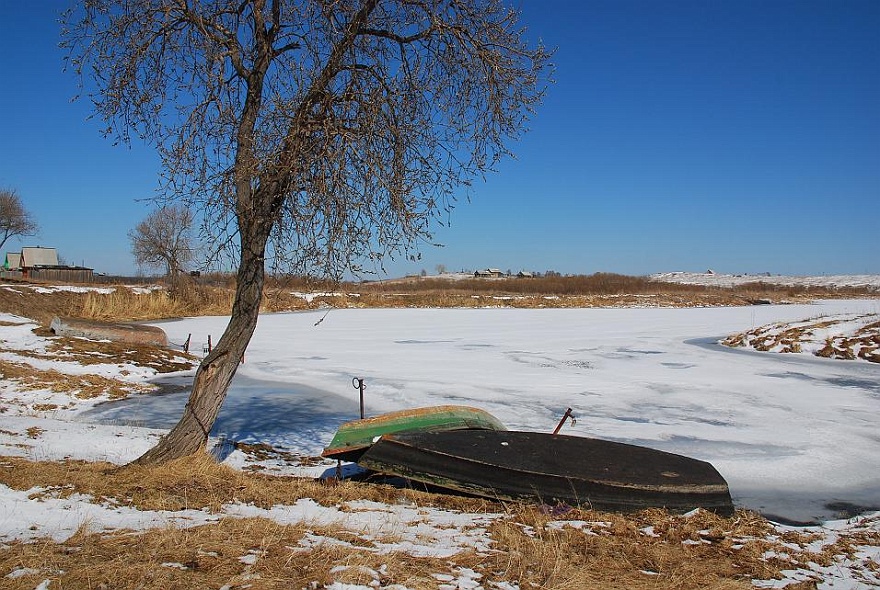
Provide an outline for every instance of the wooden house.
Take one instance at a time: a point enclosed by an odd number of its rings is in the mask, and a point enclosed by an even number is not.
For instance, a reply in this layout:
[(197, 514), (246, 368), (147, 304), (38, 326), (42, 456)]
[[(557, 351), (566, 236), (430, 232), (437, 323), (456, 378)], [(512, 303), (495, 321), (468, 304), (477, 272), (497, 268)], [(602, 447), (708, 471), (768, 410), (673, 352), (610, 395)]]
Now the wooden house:
[(19, 271), (21, 268), (21, 252), (12, 253), (14, 252), (8, 252), (5, 259), (3, 267), (5, 271)]
[(56, 248), (32, 247), (24, 247), (20, 253), (7, 252), (3, 267), (0, 277), (5, 278), (44, 281), (83, 283), (93, 282), (94, 278), (93, 269), (59, 264)]

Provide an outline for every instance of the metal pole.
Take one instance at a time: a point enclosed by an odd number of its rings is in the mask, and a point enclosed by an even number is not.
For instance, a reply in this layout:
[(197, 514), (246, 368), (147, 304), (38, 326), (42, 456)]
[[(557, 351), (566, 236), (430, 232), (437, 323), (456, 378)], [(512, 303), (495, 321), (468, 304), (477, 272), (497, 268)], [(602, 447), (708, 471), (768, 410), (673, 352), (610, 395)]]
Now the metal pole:
[(360, 418), (365, 419), (364, 395), (365, 384), (363, 378), (352, 378), (352, 384), (354, 388), (359, 390), (360, 404)]
[(558, 434), (567, 419), (571, 418), (572, 424), (575, 424), (575, 419), (572, 413), (572, 408), (568, 408), (564, 414), (562, 418), (556, 427), (552, 434), (554, 435)]

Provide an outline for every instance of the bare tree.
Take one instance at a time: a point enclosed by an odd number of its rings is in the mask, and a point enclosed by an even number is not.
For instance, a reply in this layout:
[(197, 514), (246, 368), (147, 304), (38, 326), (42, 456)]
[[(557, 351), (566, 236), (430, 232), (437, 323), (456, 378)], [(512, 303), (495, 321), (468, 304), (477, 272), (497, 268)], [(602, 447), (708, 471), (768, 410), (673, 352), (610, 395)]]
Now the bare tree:
[(184, 206), (171, 204), (154, 210), (128, 234), (132, 247), (132, 252), (138, 265), (142, 267), (163, 268), (174, 285), (186, 267), (194, 260), (196, 252), (193, 230), (194, 219), (191, 211)]
[(89, 0), (65, 15), (64, 45), (70, 50), (70, 62), (81, 76), (108, 134), (126, 142), (133, 133), (156, 144), (163, 161), (163, 189), (159, 198), (198, 208), (216, 241), (216, 252), (230, 253), (238, 263), (236, 295), (228, 328), (196, 372), (192, 393), (179, 424), (137, 462), (159, 462), (190, 454), (204, 446), (231, 381), (256, 326), (266, 269), (341, 277), (343, 272), (379, 265), (385, 256), (413, 255), (419, 244), (431, 241), (430, 224), (448, 213), (457, 195), (509, 153), (505, 143), (519, 136), (543, 94), (549, 72), (549, 53), (540, 45), (530, 47), (518, 22), (518, 14), (497, 0), (158, 0), (149, 2)]
[(22, 237), (35, 235), (39, 228), (30, 213), (26, 211), (17, 192), (12, 189), (0, 189), (0, 251), (10, 237)]

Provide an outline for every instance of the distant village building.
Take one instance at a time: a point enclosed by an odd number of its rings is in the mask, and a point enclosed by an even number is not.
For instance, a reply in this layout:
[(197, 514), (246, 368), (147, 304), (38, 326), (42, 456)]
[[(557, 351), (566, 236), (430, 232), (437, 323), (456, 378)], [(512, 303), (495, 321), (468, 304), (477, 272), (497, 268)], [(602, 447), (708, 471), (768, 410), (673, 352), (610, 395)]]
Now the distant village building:
[(521, 272), (517, 273), (517, 277), (522, 278), (533, 278), (533, 273), (526, 271), (519, 271)]
[(477, 278), (495, 278), (504, 276), (504, 273), (499, 269), (491, 268), (482, 270), (478, 270), (473, 274)]
[(46, 281), (85, 283), (92, 282), (94, 278), (93, 269), (89, 268), (59, 264), (56, 248), (34, 247), (24, 247), (21, 252), (7, 252), (3, 266), (3, 270), (0, 273), (0, 278)]
[(4, 270), (9, 271), (19, 271), (21, 268), (21, 253), (15, 253), (9, 252), (6, 256), (4, 264)]
[(56, 248), (32, 247), (24, 247), (20, 254), (21, 258), (20, 263), (23, 269), (28, 268), (57, 267), (59, 264)]

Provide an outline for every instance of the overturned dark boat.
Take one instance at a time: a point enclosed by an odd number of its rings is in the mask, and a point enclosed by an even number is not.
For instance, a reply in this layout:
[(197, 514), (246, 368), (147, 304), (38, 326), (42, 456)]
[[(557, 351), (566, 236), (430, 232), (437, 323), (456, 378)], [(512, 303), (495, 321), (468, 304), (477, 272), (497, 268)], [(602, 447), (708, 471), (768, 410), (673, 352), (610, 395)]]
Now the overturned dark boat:
[(561, 503), (600, 510), (628, 512), (655, 507), (682, 513), (700, 507), (728, 517), (734, 511), (727, 483), (712, 465), (703, 461), (654, 449), (599, 439), (532, 432), (488, 430), (458, 430), (438, 432), (415, 432), (384, 435), (358, 459), (358, 465), (370, 470), (395, 475), (458, 492), (499, 500), (536, 501), (551, 505)]

